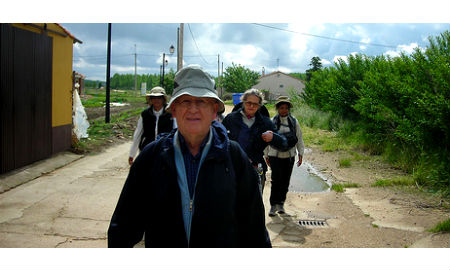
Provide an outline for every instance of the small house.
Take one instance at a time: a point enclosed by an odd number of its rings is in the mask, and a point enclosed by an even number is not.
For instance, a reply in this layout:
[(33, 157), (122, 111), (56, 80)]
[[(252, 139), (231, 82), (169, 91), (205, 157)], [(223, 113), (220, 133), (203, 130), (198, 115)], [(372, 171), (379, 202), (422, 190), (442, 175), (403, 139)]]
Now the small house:
[(261, 90), (265, 90), (269, 94), (266, 94), (266, 99), (270, 100), (274, 100), (281, 96), (289, 96), (289, 91), (294, 91), (299, 94), (304, 92), (305, 85), (303, 81), (297, 78), (291, 76), (279, 71), (275, 72), (261, 76), (258, 83), (252, 87)]

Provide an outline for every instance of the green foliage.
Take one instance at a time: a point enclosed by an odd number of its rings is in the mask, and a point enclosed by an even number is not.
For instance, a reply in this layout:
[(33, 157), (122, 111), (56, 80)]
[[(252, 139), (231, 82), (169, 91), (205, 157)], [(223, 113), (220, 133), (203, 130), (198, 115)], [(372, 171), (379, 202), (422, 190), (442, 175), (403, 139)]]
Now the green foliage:
[(289, 73), (290, 76), (300, 79), (304, 81), (306, 81), (306, 73)]
[(333, 191), (338, 192), (340, 193), (344, 192), (344, 186), (341, 184), (332, 184), (331, 190), (335, 190)]
[(312, 58), (311, 61), (309, 65), (313, 68), (306, 70), (305, 77), (304, 79), (309, 82), (311, 79), (313, 71), (314, 72), (320, 71), (322, 69), (322, 65), (321, 60), (318, 56), (316, 56)]
[[(115, 73), (111, 78), (110, 85), (111, 89), (131, 90), (135, 90), (135, 79), (134, 74), (121, 74)], [(149, 90), (156, 86), (161, 86), (161, 78), (160, 74), (138, 74), (136, 77), (137, 85), (137, 89), (140, 93), (141, 85), (144, 81), (147, 85), (147, 90)], [(171, 95), (173, 91), (173, 87), (175, 72), (172, 68), (164, 75), (164, 88), (167, 94)]]
[(351, 159), (347, 158), (341, 158), (343, 159), (339, 159), (339, 166), (342, 167), (350, 167), (351, 165)]
[(402, 177), (398, 177), (390, 179), (380, 179), (371, 185), (373, 187), (377, 187), (396, 186), (411, 186), (415, 185), (415, 182), (413, 178), (409, 176), (400, 176)]
[[(145, 98), (140, 95), (140, 92), (129, 90), (111, 90), (110, 95), (110, 102), (123, 103), (140, 103), (145, 104)], [(101, 89), (97, 90), (87, 90), (83, 93), (92, 96), (91, 98), (87, 99), (82, 99), (82, 103), (84, 107), (102, 107), (105, 105), (106, 97), (106, 91)]]
[(236, 65), (232, 62), (232, 66), (226, 68), (222, 81), (222, 86), (226, 91), (236, 93), (241, 93), (249, 89), (254, 85), (257, 84), (258, 80), (260, 76), (257, 72), (251, 71), (251, 70), (240, 65)]
[[(306, 83), (305, 92), (302, 96), (311, 109), (321, 110), (332, 114), (326, 121), (329, 125), (328, 129), (339, 131), (340, 136), (358, 136), (358, 142), (364, 144), (366, 149), (375, 154), (382, 154), (390, 162), (409, 172), (414, 172), (414, 177), (419, 184), (433, 190), (441, 190), (446, 194), (450, 194), (450, 51), (450, 31), (445, 31), (439, 36), (429, 38), (429, 44), (425, 50), (417, 49), (410, 55), (402, 54), (398, 57), (349, 55), (347, 62), (340, 60), (332, 67), (311, 73), (310, 81)], [(316, 125), (318, 113), (313, 113), (303, 121), (308, 126)], [(355, 124), (347, 124), (348, 119)]]
[(345, 183), (343, 184), (332, 184), (332, 185), (331, 189), (335, 191), (336, 192), (344, 192), (345, 190), (345, 188), (355, 188), (360, 187), (360, 185), (356, 183)]
[(436, 233), (440, 232), (444, 232), (446, 233), (450, 232), (450, 219), (447, 219), (437, 224), (437, 225), (428, 231)]
[(85, 88), (92, 89), (97, 89), (101, 87), (101, 86), (105, 86), (106, 84), (106, 82), (102, 81), (94, 80), (96, 81), (92, 80), (85, 80), (84, 83)]
[(344, 188), (357, 188), (361, 186), (357, 183), (344, 183)]

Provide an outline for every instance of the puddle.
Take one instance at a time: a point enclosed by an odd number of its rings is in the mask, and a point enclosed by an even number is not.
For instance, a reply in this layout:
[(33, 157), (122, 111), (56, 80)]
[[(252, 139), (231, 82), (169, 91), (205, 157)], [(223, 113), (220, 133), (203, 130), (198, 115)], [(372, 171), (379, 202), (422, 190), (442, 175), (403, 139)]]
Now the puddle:
[(326, 178), (322, 175), (310, 164), (304, 161), (301, 166), (297, 167), (294, 163), (294, 166), (290, 181), (289, 192), (320, 192), (329, 191), (330, 187)]

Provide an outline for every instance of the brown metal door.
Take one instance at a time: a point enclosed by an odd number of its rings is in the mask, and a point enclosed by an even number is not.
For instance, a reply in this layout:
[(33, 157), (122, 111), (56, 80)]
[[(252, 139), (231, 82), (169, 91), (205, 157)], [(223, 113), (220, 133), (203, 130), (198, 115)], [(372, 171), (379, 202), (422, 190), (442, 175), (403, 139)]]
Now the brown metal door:
[(9, 24), (1, 24), (0, 31), (1, 40), (0, 47), (0, 99), (1, 113), (0, 118), (1, 122), (0, 126), (1, 168), (1, 173), (30, 164), (36, 161), (50, 156), (52, 144), (51, 130), (52, 66), (52, 38), (45, 35), (35, 33), (13, 27)]

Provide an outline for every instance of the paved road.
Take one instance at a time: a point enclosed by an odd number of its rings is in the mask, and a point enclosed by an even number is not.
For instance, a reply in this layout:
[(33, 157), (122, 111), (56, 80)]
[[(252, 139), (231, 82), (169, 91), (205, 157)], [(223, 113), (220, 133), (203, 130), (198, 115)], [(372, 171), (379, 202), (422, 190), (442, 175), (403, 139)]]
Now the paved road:
[[(26, 183), (9, 189), (13, 185), (3, 185), (0, 188), (7, 191), (0, 194), (0, 247), (63, 247), (107, 247), (106, 232), (119, 195), (129, 170), (127, 160), (131, 141), (108, 149), (100, 154), (87, 156)], [(288, 193), (286, 209), (290, 215), (271, 217), (265, 217), (273, 247), (401, 247), (406, 246), (429, 247), (448, 247), (448, 235), (430, 235), (430, 233), (392, 228), (376, 228), (371, 226), (373, 219), (368, 215), (345, 194), (337, 194), (332, 192), (313, 194)], [(298, 219), (311, 220), (327, 220), (327, 227), (317, 226), (299, 227)], [(270, 183), (266, 183), (263, 199), (267, 211), (269, 205)], [(14, 174), (5, 182), (15, 183)], [(31, 169), (21, 173), (28, 173)], [(142, 247), (141, 243), (136, 247)]]
[(109, 149), (101, 154), (84, 157), (66, 166), (44, 175), (8, 191), (0, 195), (0, 247), (106, 247), (106, 231), (119, 194), (128, 171), (127, 157), (130, 143), (125, 143)]
[[(106, 232), (119, 195), (129, 170), (128, 159), (128, 153), (131, 141), (108, 149), (103, 153), (87, 156), (56, 170), (36, 178), (24, 184), (18, 185), (18, 181), (33, 170), (37, 171), (48, 163), (52, 163), (51, 159), (42, 162), (42, 166), (36, 169), (30, 168), (15, 175), (11, 175), (8, 179), (2, 178), (3, 184), (0, 189), (0, 216), (0, 247), (103, 247), (107, 246)], [(232, 106), (226, 105), (226, 113), (231, 112)], [(4, 183), (11, 183), (12, 189)], [(42, 173), (36, 172), (36, 176)]]

